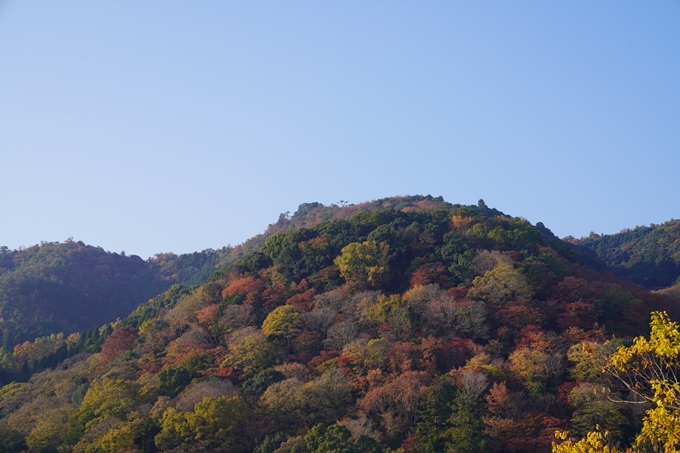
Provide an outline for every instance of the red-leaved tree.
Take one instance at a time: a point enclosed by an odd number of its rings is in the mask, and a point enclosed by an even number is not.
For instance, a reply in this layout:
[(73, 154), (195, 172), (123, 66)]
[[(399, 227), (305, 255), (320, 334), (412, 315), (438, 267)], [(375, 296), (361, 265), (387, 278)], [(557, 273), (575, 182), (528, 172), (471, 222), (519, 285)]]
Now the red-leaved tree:
[(124, 352), (133, 348), (136, 340), (139, 337), (137, 329), (124, 327), (115, 330), (106, 340), (102, 348), (100, 355), (100, 365), (103, 366), (109, 363)]

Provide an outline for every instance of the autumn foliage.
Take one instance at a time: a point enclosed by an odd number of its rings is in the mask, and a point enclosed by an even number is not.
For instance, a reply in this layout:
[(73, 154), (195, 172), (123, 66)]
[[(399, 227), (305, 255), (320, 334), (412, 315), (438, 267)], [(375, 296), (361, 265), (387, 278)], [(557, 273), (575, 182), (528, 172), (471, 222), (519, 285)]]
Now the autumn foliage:
[[(489, 208), (482, 202), (474, 206), (447, 205), (432, 197), (403, 205), (395, 198), (388, 209), (333, 210), (326, 220), (319, 205), (302, 205), (297, 219), (283, 216), (257, 248), (215, 272), (201, 285), (171, 287), (118, 322), (72, 336), (54, 335), (23, 342), (0, 353), (0, 451), (145, 452), (219, 451), (265, 453), (349, 452), (354, 453), (527, 452), (572, 451), (591, 451), (610, 446), (622, 449), (646, 442), (654, 446), (678, 444), (674, 426), (676, 386), (661, 370), (676, 370), (675, 345), (677, 326), (670, 321), (678, 304), (672, 291), (656, 293), (587, 264), (577, 253), (584, 251), (557, 238), (546, 228)], [(645, 333), (649, 313), (665, 310), (669, 315), (654, 314), (650, 340), (628, 338)], [(168, 267), (173, 257), (160, 257)]]

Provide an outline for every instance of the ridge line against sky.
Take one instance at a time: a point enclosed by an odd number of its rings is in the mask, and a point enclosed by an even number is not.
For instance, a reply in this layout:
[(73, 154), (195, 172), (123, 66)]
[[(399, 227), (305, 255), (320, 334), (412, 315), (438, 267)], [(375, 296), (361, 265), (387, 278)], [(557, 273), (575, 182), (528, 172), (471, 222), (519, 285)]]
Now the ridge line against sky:
[[(216, 250), (225, 247), (231, 247), (243, 245), (247, 241), (258, 235), (265, 233), (269, 226), (276, 222), (270, 222), (267, 227), (258, 232), (253, 234), (239, 243), (231, 243), (219, 245), (198, 250), (187, 250), (180, 253), (187, 253), (198, 252), (208, 250)], [(617, 231), (607, 232), (598, 232), (593, 230), (588, 234), (609, 235), (618, 233), (629, 229), (633, 229), (639, 227), (649, 227), (657, 224), (652, 222), (648, 224), (642, 224), (628, 227), (624, 227)], [(34, 244), (26, 245), (22, 245), (9, 249), (24, 249), (34, 245), (39, 245), (44, 242), (64, 242), (68, 240), (79, 241), (80, 239), (71, 236), (63, 241), (48, 241), (42, 240)], [(120, 250), (109, 250), (103, 247), (108, 252), (121, 252), (130, 255), (139, 255), (133, 252), (128, 252), (124, 249)], [(148, 255), (143, 258), (147, 259), (151, 258), (158, 253), (163, 253), (172, 252), (172, 250), (163, 250)], [(577, 236), (570, 235), (560, 236), (561, 239), (572, 237), (581, 238), (588, 236), (586, 233), (585, 235)], [(342, 200), (334, 204), (339, 204), (343, 202), (350, 206), (360, 203), (353, 203)], [(504, 214), (516, 217), (525, 218), (525, 217), (504, 212)], [(492, 209), (497, 209), (503, 213), (502, 209), (494, 206), (488, 206)], [(97, 247), (102, 247), (98, 244), (85, 244)], [(659, 223), (675, 220), (674, 217)], [(533, 222), (529, 221), (535, 226), (539, 221)], [(287, 211), (288, 215), (292, 215), (291, 211)], [(286, 215), (285, 211), (279, 215)], [(549, 229), (551, 228), (547, 225), (543, 225)], [(330, 203), (326, 206), (329, 206), (333, 203)], [(369, 201), (376, 201), (374, 200), (366, 200)]]
[(114, 4), (4, 0), (0, 4), (0, 188), (3, 220), (0, 224), (0, 244), (12, 248), (68, 238), (145, 257), (164, 251), (183, 253), (240, 243), (261, 232), (283, 212), (294, 211), (302, 201), (318, 201), (328, 205), (342, 199), (357, 203), (399, 194), (432, 194), (452, 203), (474, 204), (481, 198), (504, 213), (542, 222), (558, 236), (609, 233), (679, 217), (680, 123), (680, 2), (469, 2), (346, 2), (339, 4), (252, 2), (245, 4), (121, 1)]

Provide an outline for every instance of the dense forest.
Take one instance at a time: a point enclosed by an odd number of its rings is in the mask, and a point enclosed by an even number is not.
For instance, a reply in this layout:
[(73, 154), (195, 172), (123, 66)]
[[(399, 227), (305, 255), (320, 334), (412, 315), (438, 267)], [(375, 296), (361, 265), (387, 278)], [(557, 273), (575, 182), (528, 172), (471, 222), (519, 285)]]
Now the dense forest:
[(410, 210), (446, 209), (452, 206), (441, 199), (428, 196), (408, 196), (387, 198), (355, 205), (345, 203), (326, 206), (320, 203), (302, 203), (294, 214), (284, 213), (262, 233), (235, 247), (230, 246), (186, 254), (160, 253), (146, 261), (137, 256), (113, 253), (69, 239), (63, 243), (47, 242), (19, 250), (0, 247), (0, 344), (6, 349), (25, 341), (61, 332), (66, 334), (93, 328), (126, 316), (140, 304), (168, 289), (172, 284), (193, 285), (204, 283), (217, 269), (230, 265), (246, 254), (259, 250), (268, 238), (280, 232), (312, 226), (322, 221), (347, 218), (358, 212), (386, 209)]
[(211, 250), (178, 256), (173, 254), (159, 254), (154, 258), (146, 261), (137, 256), (106, 252), (102, 248), (90, 246), (70, 239), (62, 243), (47, 243), (17, 250), (10, 250), (6, 247), (0, 248), (0, 344), (6, 349), (25, 341), (60, 332), (69, 333), (90, 329), (126, 316), (139, 305), (170, 287), (174, 283), (195, 284), (204, 282), (219, 266), (220, 259), (230, 250)]
[[(4, 348), (0, 354), (0, 452), (194, 452), (220, 451), (266, 453), (303, 452), (549, 452), (557, 430), (568, 430), (572, 439), (586, 438), (598, 427), (606, 432), (607, 443), (624, 447), (634, 443), (650, 404), (603, 370), (617, 346), (629, 346), (631, 337), (647, 333), (651, 311), (664, 311), (677, 320), (680, 294), (676, 287), (654, 292), (605, 268), (614, 261), (585, 239), (575, 244), (556, 238), (546, 227), (490, 209), (482, 201), (472, 206), (452, 205), (432, 196), (381, 200), (356, 206), (305, 204), (292, 216), (285, 214), (246, 248), (225, 250), (209, 265), (216, 271), (201, 281), (188, 273), (182, 278), (173, 256), (157, 257), (151, 285), (165, 278), (168, 289), (140, 305), (126, 318), (66, 335), (53, 334)], [(30, 299), (31, 288), (19, 293)]]

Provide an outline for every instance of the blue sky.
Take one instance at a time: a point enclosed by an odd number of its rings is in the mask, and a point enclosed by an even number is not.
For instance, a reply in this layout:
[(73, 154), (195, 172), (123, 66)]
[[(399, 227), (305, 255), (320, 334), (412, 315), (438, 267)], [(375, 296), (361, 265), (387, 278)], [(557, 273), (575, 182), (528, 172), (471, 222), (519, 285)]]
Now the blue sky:
[(559, 236), (604, 233), (680, 217), (680, 1), (637, 2), (630, 1), (316, 2), (28, 1), (0, 1), (0, 244), (13, 248), (69, 238), (144, 257), (167, 251), (182, 253), (240, 243), (303, 202), (360, 202), (392, 195), (431, 194), (455, 203), (476, 203), (479, 198), (509, 214), (543, 222)]

